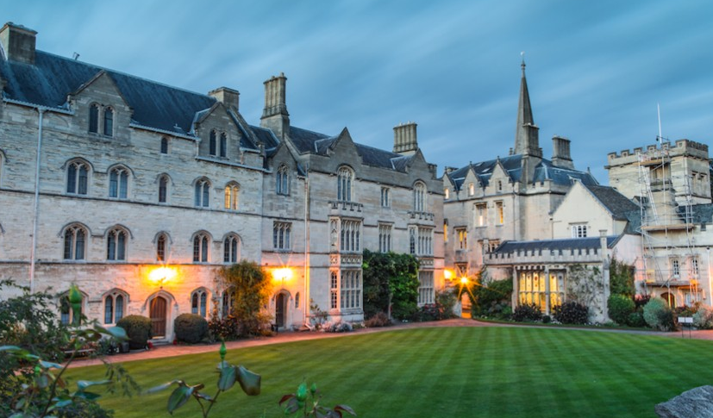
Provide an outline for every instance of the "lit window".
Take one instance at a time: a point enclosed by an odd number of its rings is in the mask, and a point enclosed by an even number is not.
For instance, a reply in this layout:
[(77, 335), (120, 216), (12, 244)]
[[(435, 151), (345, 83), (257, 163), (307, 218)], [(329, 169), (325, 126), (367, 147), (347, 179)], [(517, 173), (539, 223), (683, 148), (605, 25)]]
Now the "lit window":
[(161, 140), (160, 149), (160, 153), (163, 154), (168, 154), (168, 140), (166, 137), (162, 137)]
[(475, 194), (475, 185), (471, 183), (470, 182), (468, 189), (469, 196), (474, 196)]
[(444, 191), (444, 196), (445, 200), (451, 199), (450, 198), (450, 190), (447, 188), (445, 188)]
[(210, 182), (206, 179), (202, 179), (195, 182), (195, 186), (194, 195), (194, 205), (197, 207), (209, 207), (210, 187)]
[(291, 231), (291, 223), (281, 222), (274, 222), (273, 227), (273, 248), (276, 250), (288, 250), (292, 247), (290, 245)]
[(236, 263), (239, 261), (240, 251), (240, 238), (236, 235), (231, 235), (226, 237), (224, 241), (224, 263)]
[(89, 169), (87, 164), (79, 161), (76, 161), (69, 164), (67, 170), (67, 193), (72, 194), (83, 195), (87, 195)]
[(290, 191), (290, 183), (288, 167), (283, 164), (278, 170), (276, 174), (276, 193), (282, 195), (289, 195)]
[(224, 194), (225, 198), (224, 205), (225, 209), (232, 210), (237, 210), (239, 201), (239, 187), (236, 183), (231, 183), (225, 187), (225, 191)]
[(167, 196), (168, 190), (169, 180), (168, 176), (164, 175), (163, 175), (159, 178), (159, 182), (158, 199), (159, 203), (166, 203), (167, 201)]
[(336, 271), (332, 271), (330, 274), (330, 309), (337, 309), (338, 305), (338, 277)]
[(193, 240), (193, 262), (198, 262), (203, 263), (208, 262), (209, 241), (206, 233), (200, 233), (195, 236)]
[(193, 292), (191, 296), (191, 313), (206, 317), (207, 313), (207, 307), (208, 303), (207, 293), (204, 289), (200, 289)]
[(128, 180), (129, 178), (127, 169), (122, 167), (118, 167), (110, 170), (109, 183), (109, 197), (113, 198), (126, 199), (128, 194)]
[(220, 138), (220, 157), (226, 157), (227, 153), (227, 136), (225, 133), (221, 133)]
[(457, 249), (462, 250), (468, 249), (467, 248), (467, 229), (465, 228), (457, 228), (456, 227), (455, 232), (457, 236), (457, 245), (458, 243)]
[(122, 228), (113, 228), (107, 235), (107, 260), (112, 261), (126, 261), (126, 254), (127, 234)]
[(498, 224), (500, 225), (504, 224), (504, 207), (502, 202), (496, 202), (496, 212)]
[(340, 227), (340, 252), (361, 252), (360, 239), (360, 228), (361, 222), (354, 220), (346, 220), (342, 219)]
[(64, 260), (85, 260), (86, 231), (81, 226), (70, 226), (65, 229), (64, 234)]
[(104, 121), (103, 132), (105, 136), (113, 136), (113, 125), (114, 113), (113, 109), (109, 108), (107, 108), (104, 113)]
[(107, 295), (104, 300), (104, 324), (115, 324), (124, 317), (126, 296), (122, 292), (114, 291)]
[(89, 112), (89, 133), (99, 133), (99, 106), (95, 104), (90, 107)]
[(381, 197), (380, 201), (381, 203), (381, 207), (390, 207), (390, 189), (386, 187), (382, 187), (381, 190)]
[(352, 201), (352, 186), (353, 174), (351, 170), (345, 167), (339, 168), (338, 175), (337, 200), (342, 201)]
[(424, 212), (425, 205), (426, 187), (423, 183), (419, 182), (415, 184), (413, 192), (413, 210), (416, 212)]
[(215, 156), (216, 154), (216, 134), (215, 130), (210, 132), (209, 141), (209, 155), (211, 156)]
[(484, 204), (476, 204), (476, 225), (479, 226), (486, 226), (487, 222), (487, 205), (483, 203)]

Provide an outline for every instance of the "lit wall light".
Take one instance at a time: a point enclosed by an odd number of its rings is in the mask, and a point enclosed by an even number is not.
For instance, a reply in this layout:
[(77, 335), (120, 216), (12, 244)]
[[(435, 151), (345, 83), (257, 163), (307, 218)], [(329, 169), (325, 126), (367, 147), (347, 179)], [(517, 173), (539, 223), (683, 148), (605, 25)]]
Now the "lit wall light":
[(164, 284), (176, 277), (176, 273), (175, 269), (167, 267), (160, 267), (152, 270), (149, 274), (149, 280), (160, 286), (162, 288)]

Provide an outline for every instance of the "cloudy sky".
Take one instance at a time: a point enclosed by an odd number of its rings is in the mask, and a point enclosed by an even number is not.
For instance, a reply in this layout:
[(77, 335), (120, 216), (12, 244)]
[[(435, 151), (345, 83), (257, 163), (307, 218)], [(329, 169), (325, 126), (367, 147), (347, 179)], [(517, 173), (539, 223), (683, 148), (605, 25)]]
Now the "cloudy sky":
[(657, 106), (660, 102), (663, 136), (671, 140), (686, 138), (710, 144), (713, 133), (713, 1), (559, 1), (551, 0), (451, 1), (319, 0), (201, 1), (34, 1), (0, 0), (0, 20), (18, 23), (38, 31), (37, 49), (69, 57), (76, 51), (82, 61), (203, 93), (222, 85), (241, 91), (241, 111), (250, 123), (258, 124), (263, 105), (263, 81), (283, 71), (288, 78), (287, 103), (293, 125), (333, 135), (346, 126), (356, 142), (388, 149), (393, 145), (393, 126), (410, 120), (418, 123), (418, 141), (427, 159), (440, 167), (456, 166), (506, 155), (513, 145), (520, 75), (520, 51), (524, 51), (535, 122), (540, 128), (540, 143), (546, 157), (551, 156), (551, 136), (560, 135), (572, 139), (572, 153), (578, 169), (590, 168), (601, 183), (608, 184), (605, 167), (607, 153), (654, 143), (658, 131)]

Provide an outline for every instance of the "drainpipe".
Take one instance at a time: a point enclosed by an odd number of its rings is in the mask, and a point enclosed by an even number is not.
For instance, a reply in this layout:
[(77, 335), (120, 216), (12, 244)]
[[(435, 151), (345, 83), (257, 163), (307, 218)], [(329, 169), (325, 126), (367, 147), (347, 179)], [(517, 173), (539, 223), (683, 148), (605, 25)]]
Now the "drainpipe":
[(37, 235), (39, 215), (39, 194), (40, 172), (42, 141), (43, 116), (45, 109), (37, 106), (38, 116), (38, 132), (36, 164), (35, 176), (34, 205), (33, 215), (34, 215), (33, 223), (32, 244), (30, 258), (30, 294), (34, 293), (34, 286), (35, 266), (37, 242)]
[(711, 249), (709, 245), (707, 248), (706, 246), (707, 256), (707, 264), (708, 282), (709, 286), (708, 291), (708, 300), (710, 305), (713, 306), (713, 297), (711, 293), (713, 290), (713, 286), (711, 283), (711, 262), (710, 251)]
[(303, 299), (303, 323), (307, 323), (308, 319), (308, 311), (310, 306), (309, 283), (310, 279), (309, 264), (309, 194), (310, 190), (309, 185), (309, 178), (305, 176), (304, 197), (304, 270), (303, 274), (304, 278), (303, 283), (304, 288), (303, 291), (304, 298)]

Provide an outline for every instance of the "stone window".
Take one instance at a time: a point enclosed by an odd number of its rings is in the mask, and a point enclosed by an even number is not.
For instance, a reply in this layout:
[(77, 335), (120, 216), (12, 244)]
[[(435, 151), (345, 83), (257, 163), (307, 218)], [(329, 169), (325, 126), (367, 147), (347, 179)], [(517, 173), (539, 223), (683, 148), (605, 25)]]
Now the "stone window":
[(104, 113), (103, 128), (103, 134), (110, 137), (113, 136), (114, 122), (113, 124), (114, 118), (114, 110), (110, 107), (105, 109)]
[(695, 258), (691, 258), (691, 275), (692, 275), (694, 279), (698, 277), (699, 273), (699, 263), (698, 258), (693, 257)]
[(225, 290), (222, 294), (221, 301), (221, 311), (220, 313), (222, 318), (226, 318), (230, 315), (232, 315), (233, 307), (233, 297), (234, 288), (230, 288)]
[(92, 104), (89, 109), (89, 125), (88, 129), (90, 133), (99, 133), (99, 105), (96, 104)]
[[(68, 292), (59, 297), (60, 318), (60, 322), (64, 325), (68, 325), (78, 323), (80, 319), (74, 316), (74, 312), (69, 301)], [(86, 299), (82, 293), (82, 299), (79, 311), (80, 318), (85, 309)]]
[(417, 249), (417, 255), (424, 255), (428, 256), (433, 254), (432, 248), (433, 232), (433, 228), (422, 227), (418, 226)]
[(338, 275), (336, 271), (331, 271), (330, 276), (330, 309), (338, 309)]
[(87, 163), (80, 161), (73, 161), (68, 164), (67, 169), (67, 186), (66, 190), (68, 194), (87, 195), (88, 191), (88, 179), (90, 170)]
[(122, 227), (115, 227), (107, 232), (107, 260), (112, 261), (126, 261), (127, 243), (127, 233)]
[(450, 199), (450, 190), (449, 188), (445, 188), (444, 191), (444, 199), (446, 200)]
[(129, 172), (127, 168), (123, 167), (118, 167), (111, 169), (109, 176), (109, 198), (127, 199), (128, 194), (128, 190)]
[(578, 224), (572, 224), (571, 226), (571, 230), (572, 238), (584, 238), (588, 236), (587, 233), (587, 224), (585, 223), (582, 223)]
[(216, 150), (217, 146), (216, 142), (217, 140), (216, 136), (217, 136), (215, 129), (210, 132), (209, 139), (209, 155), (212, 156), (216, 156)]
[(457, 237), (457, 247), (455, 247), (459, 250), (466, 250), (468, 245), (467, 242), (467, 229), (465, 228), (455, 228), (455, 233)]
[(413, 212), (425, 212), (426, 185), (421, 182), (417, 182), (414, 186), (413, 195)]
[(416, 255), (416, 228), (414, 227), (409, 227), (409, 254)]
[(475, 185), (472, 183), (470, 183), (468, 187), (468, 192), (469, 196), (474, 196), (475, 194)]
[(496, 214), (497, 218), (496, 218), (498, 225), (503, 225), (504, 223), (504, 209), (503, 202), (499, 201), (500, 202), (496, 202)]
[(63, 235), (64, 241), (64, 254), (63, 258), (66, 260), (84, 260), (85, 258), (87, 234), (86, 230), (82, 226), (76, 225), (72, 225), (65, 228)]
[(379, 224), (379, 252), (384, 253), (391, 251), (391, 242), (392, 226), (388, 224)]
[(194, 314), (199, 315), (205, 318), (207, 314), (208, 310), (208, 298), (207, 291), (202, 288), (192, 292), (191, 297), (191, 313)]
[(158, 200), (159, 203), (167, 203), (168, 190), (169, 186), (169, 177), (166, 175), (162, 175), (159, 177)]
[(340, 252), (361, 252), (360, 239), (360, 230), (361, 222), (356, 220), (350, 220), (342, 219), (340, 227)]
[(224, 195), (224, 208), (227, 210), (237, 210), (239, 202), (239, 191), (240, 189), (238, 184), (234, 182), (230, 182), (225, 188)]
[(280, 195), (290, 195), (290, 185), (289, 170), (287, 166), (283, 165), (277, 170), (276, 177), (276, 193)]
[(679, 277), (680, 275), (680, 263), (678, 259), (676, 258), (672, 258), (671, 261), (671, 268), (672, 276), (675, 277)]
[(295, 300), (294, 298), (295, 306), (294, 304), (295, 309), (298, 309), (300, 306), (300, 294), (298, 291), (295, 295)]
[(381, 194), (380, 199), (381, 207), (390, 207), (390, 189), (387, 187), (381, 187)]
[(159, 234), (156, 240), (156, 260), (160, 262), (166, 262), (167, 258), (168, 249), (169, 243), (169, 239), (166, 233), (159, 233)]
[(219, 156), (225, 158), (227, 155), (227, 136), (225, 133), (221, 133), (220, 136), (220, 141)]
[(487, 250), (491, 253), (495, 251), (499, 246), (500, 245), (500, 241), (498, 240), (490, 240), (488, 243), (488, 248)]
[(204, 263), (208, 262), (209, 256), (209, 239), (207, 233), (202, 232), (195, 235), (193, 239), (193, 263)]
[(418, 297), (418, 304), (421, 305), (434, 303), (434, 275), (433, 271), (419, 271), (418, 276), (419, 280)]
[(487, 204), (484, 203), (480, 203), (475, 205), (476, 211), (476, 225), (480, 227), (486, 226), (487, 224)]
[(443, 228), (443, 232), (444, 242), (448, 242), (448, 220), (446, 219), (444, 219)]
[(497, 183), (497, 190), (498, 192), (502, 192), (503, 188), (503, 184), (501, 180), (500, 179)]
[(230, 234), (225, 238), (223, 243), (224, 251), (224, 263), (238, 263), (240, 256), (240, 237), (236, 234)]
[(361, 270), (341, 270), (340, 291), (340, 310), (350, 310), (359, 309), (361, 306), (361, 292), (362, 288), (361, 279)]
[(114, 324), (123, 318), (126, 310), (126, 301), (128, 298), (123, 292), (116, 290), (106, 295), (104, 299), (104, 324)]
[(352, 201), (353, 196), (352, 194), (352, 190), (353, 174), (352, 170), (346, 167), (341, 167), (338, 172), (337, 199), (339, 201), (344, 201), (348, 202)]
[(164, 137), (161, 138), (160, 149), (160, 153), (163, 154), (168, 154), (168, 138)]
[(273, 222), (273, 248), (276, 250), (289, 250), (291, 247), (291, 223), (285, 222)]
[(194, 205), (197, 207), (209, 207), (210, 191), (211, 184), (208, 179), (203, 178), (195, 181), (194, 192)]

